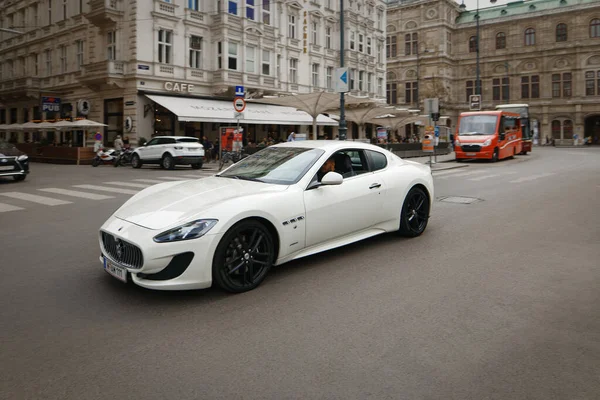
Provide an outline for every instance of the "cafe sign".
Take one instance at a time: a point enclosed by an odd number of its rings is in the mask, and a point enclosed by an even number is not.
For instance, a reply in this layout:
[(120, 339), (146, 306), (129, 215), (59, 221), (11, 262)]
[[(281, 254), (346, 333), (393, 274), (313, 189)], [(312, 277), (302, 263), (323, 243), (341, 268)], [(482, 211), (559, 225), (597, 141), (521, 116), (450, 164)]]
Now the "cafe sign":
[(168, 91), (175, 92), (185, 92), (189, 93), (193, 92), (194, 86), (196, 85), (191, 84), (176, 82), (172, 82), (168, 81), (164, 83), (164, 89)]

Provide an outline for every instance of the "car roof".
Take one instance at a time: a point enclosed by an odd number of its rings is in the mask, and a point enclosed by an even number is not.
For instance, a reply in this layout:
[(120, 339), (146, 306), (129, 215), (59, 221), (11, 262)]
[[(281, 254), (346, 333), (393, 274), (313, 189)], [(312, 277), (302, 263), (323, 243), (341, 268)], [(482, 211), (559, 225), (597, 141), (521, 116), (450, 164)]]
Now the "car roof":
[(159, 138), (163, 138), (180, 139), (194, 139), (198, 140), (200, 139), (192, 136), (155, 136), (151, 139)]
[(338, 140), (300, 140), (302, 141), (285, 142), (274, 145), (274, 147), (289, 147), (312, 148), (316, 148), (328, 151), (332, 151), (341, 148), (355, 148), (359, 149), (384, 150), (380, 147), (367, 143), (349, 140), (344, 141)]

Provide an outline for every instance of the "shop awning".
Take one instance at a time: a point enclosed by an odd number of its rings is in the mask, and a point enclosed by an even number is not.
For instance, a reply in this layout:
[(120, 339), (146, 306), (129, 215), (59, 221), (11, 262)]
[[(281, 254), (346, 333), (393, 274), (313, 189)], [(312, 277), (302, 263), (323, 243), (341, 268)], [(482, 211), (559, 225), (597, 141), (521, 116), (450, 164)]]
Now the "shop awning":
[[(152, 95), (145, 95), (151, 100), (161, 105), (176, 115), (181, 122), (204, 122), (237, 124), (238, 120), (235, 117), (235, 113), (232, 102), (218, 100)], [(292, 107), (287, 107), (247, 102), (246, 108), (243, 112), (243, 117), (238, 121), (243, 124), (268, 124), (291, 125), (313, 125), (313, 119), (309, 114), (303, 111), (299, 111)], [(338, 126), (338, 122), (324, 115), (319, 115), (316, 122), (321, 126)]]

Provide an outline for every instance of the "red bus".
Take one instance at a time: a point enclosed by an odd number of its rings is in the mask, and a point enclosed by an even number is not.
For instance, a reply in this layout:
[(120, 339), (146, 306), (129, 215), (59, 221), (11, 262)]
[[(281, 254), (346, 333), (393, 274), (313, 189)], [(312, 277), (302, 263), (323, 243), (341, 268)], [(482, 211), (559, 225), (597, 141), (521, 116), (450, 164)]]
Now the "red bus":
[(522, 152), (522, 131), (519, 114), (505, 111), (478, 111), (460, 113), (455, 139), (455, 157), (458, 162), (464, 159), (487, 159), (493, 162), (516, 155)]
[(533, 135), (531, 123), (529, 113), (529, 104), (505, 104), (496, 106), (496, 110), (506, 111), (520, 114), (521, 119), (522, 133), (522, 151), (520, 154), (525, 154), (532, 151), (533, 139)]

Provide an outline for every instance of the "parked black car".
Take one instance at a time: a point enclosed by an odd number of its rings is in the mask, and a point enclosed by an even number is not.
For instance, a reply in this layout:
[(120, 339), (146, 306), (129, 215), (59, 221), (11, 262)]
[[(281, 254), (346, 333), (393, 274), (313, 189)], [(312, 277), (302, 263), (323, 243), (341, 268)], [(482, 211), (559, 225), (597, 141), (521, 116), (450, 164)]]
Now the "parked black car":
[(27, 155), (18, 149), (11, 143), (0, 141), (0, 177), (8, 177), (12, 176), (16, 181), (23, 181), (29, 172), (29, 159)]

